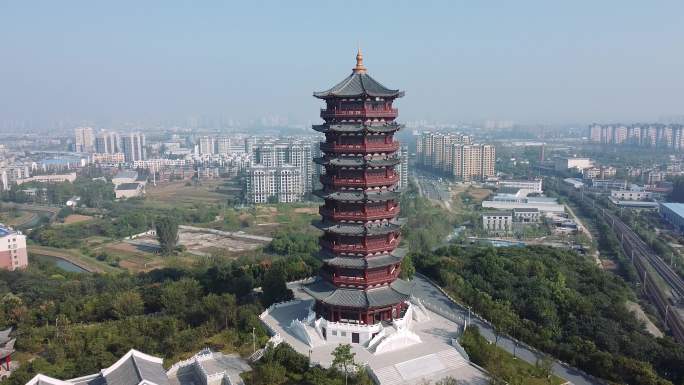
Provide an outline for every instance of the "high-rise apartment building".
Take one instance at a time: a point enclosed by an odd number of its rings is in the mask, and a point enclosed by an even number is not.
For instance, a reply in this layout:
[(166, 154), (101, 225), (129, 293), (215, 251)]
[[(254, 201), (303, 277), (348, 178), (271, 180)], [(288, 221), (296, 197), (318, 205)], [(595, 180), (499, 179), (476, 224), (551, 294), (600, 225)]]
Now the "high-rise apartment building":
[(400, 163), (397, 166), (397, 171), (399, 175), (398, 188), (406, 188), (408, 185), (408, 177), (409, 171), (408, 167), (409, 155), (407, 146), (401, 146), (399, 152)]
[(3, 190), (10, 190), (10, 186), (16, 183), (17, 180), (21, 180), (26, 179), (30, 177), (30, 170), (28, 166), (24, 165), (14, 165), (12, 166), (0, 168), (0, 183)]
[(212, 154), (216, 153), (215, 148), (215, 141), (214, 137), (208, 136), (203, 136), (199, 138), (198, 142), (199, 150), (199, 154)]
[(467, 181), (475, 179), (483, 179), (495, 175), (495, 146), (487, 144), (474, 144), (471, 136), (455, 133), (424, 132), (417, 138), (418, 164), (435, 172), (446, 174), (456, 179)]
[(141, 133), (129, 133), (121, 136), (121, 143), (122, 151), (124, 155), (126, 162), (132, 162), (146, 159), (146, 150), (145, 135)]
[(109, 131), (102, 131), (95, 137), (95, 152), (99, 154), (114, 154), (122, 152), (121, 147), (120, 139), (118, 133)]
[(300, 168), (292, 165), (285, 165), (278, 167), (272, 167), (264, 165), (252, 165), (249, 169), (247, 181), (248, 198), (251, 203), (266, 203), (270, 202), (289, 203), (301, 201), (304, 194), (301, 170)]
[(605, 125), (594, 124), (589, 126), (589, 133), (588, 135), (590, 142), (602, 144), (625, 145), (670, 149), (676, 151), (680, 151), (684, 150), (684, 125), (674, 124), (670, 125), (662, 124), (639, 124), (627, 125), (617, 124), (613, 125), (609, 124)]
[(284, 203), (299, 201), (303, 199), (304, 195), (311, 192), (313, 188), (314, 167), (313, 162), (312, 146), (310, 142), (301, 140), (266, 140), (258, 141), (248, 141), (252, 151), (252, 165), (248, 171), (247, 195), (251, 203), (264, 203), (274, 199)]
[(90, 127), (79, 127), (74, 130), (75, 141), (74, 139), (74, 151), (79, 152), (94, 152), (94, 147), (95, 141), (93, 129)]

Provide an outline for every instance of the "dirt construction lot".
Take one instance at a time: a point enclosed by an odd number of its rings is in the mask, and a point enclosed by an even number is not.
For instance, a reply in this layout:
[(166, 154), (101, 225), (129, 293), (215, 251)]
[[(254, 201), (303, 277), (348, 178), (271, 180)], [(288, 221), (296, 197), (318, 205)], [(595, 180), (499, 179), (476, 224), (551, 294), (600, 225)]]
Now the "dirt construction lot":
[[(223, 253), (239, 253), (256, 249), (266, 244), (266, 242), (238, 237), (228, 236), (207, 231), (186, 230), (182, 229), (179, 232), (179, 239), (178, 244), (185, 246), (190, 253), (201, 255), (206, 255), (219, 250)], [(135, 249), (139, 252), (155, 252), (158, 248), (158, 242), (155, 236), (144, 236), (130, 241), (126, 241), (126, 245)]]

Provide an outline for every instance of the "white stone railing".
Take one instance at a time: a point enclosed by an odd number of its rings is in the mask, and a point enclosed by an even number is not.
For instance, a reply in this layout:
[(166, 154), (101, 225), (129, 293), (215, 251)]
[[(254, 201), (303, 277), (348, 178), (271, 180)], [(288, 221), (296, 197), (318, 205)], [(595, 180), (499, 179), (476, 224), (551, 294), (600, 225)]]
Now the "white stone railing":
[(386, 334), (385, 329), (383, 329), (378, 333), (368, 342), (368, 344), (367, 348), (372, 351), (380, 341), (384, 338)]

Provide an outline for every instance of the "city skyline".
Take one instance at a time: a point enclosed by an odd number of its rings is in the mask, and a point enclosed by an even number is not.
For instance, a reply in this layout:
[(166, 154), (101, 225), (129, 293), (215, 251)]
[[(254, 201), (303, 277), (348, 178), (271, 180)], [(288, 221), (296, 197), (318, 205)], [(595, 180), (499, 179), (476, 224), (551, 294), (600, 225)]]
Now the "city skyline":
[[(126, 3), (105, 6), (82, 2), (5, 5), (0, 17), (0, 33), (8, 37), (0, 79), (4, 86), (0, 94), (0, 120), (41, 122), (67, 121), (146, 121), (179, 120), (191, 116), (209, 116), (242, 122), (269, 120), (305, 125), (318, 119), (309, 112), (320, 105), (309, 96), (326, 85), (328, 79), (351, 69), (357, 44), (363, 48), (369, 73), (383, 73), (383, 82), (406, 84), (405, 121), (454, 121), (511, 120), (524, 123), (546, 122), (550, 123), (622, 121), (651, 121), (684, 114), (676, 100), (684, 87), (679, 71), (684, 59), (677, 48), (682, 36), (677, 17), (684, 5), (668, 1), (657, 7), (621, 2), (551, 4), (528, 2), (492, 5), (443, 2), (429, 2), (420, 8), (388, 3), (307, 3), (292, 5), (266, 1), (257, 5), (210, 3), (200, 8), (173, 3), (164, 7)], [(329, 28), (332, 15), (350, 15), (339, 28)], [(386, 20), (370, 20), (362, 15), (386, 13)]]

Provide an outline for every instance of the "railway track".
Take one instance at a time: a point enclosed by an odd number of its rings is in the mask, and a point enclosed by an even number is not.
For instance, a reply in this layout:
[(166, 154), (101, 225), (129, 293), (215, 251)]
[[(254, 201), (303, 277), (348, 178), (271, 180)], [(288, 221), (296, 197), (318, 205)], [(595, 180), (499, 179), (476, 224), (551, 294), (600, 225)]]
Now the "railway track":
[[(675, 339), (680, 343), (684, 343), (684, 320), (682, 315), (684, 306), (684, 280), (662, 259), (628, 226), (618, 217), (607, 210), (586, 194), (568, 191), (569, 194), (588, 202), (597, 210), (615, 233), (625, 253), (630, 256), (636, 269), (644, 291), (658, 310), (662, 320), (669, 328)], [(669, 291), (665, 290), (658, 284), (657, 280), (662, 280), (669, 287)]]

